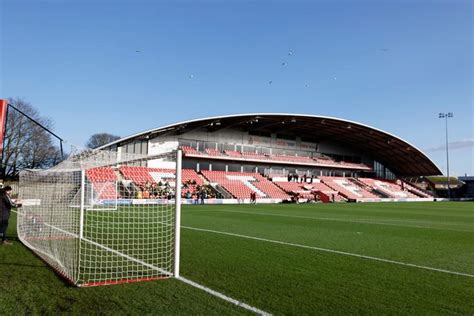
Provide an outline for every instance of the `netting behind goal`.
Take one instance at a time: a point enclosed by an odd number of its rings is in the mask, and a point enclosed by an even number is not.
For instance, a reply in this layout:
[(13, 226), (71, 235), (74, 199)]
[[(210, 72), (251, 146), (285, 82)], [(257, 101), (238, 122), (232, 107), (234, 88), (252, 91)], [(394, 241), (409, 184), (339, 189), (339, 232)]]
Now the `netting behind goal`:
[[(180, 151), (153, 157), (147, 157), (132, 155), (118, 155), (113, 152), (97, 152), (75, 155), (53, 168), (46, 170), (30, 170), (22, 172), (20, 176), (20, 198), (23, 202), (23, 207), (19, 210), (17, 224), (19, 239), (63, 276), (78, 286), (90, 286), (159, 279), (179, 274), (179, 203), (181, 192)], [(164, 166), (159, 168), (148, 168), (150, 159), (157, 165)]]

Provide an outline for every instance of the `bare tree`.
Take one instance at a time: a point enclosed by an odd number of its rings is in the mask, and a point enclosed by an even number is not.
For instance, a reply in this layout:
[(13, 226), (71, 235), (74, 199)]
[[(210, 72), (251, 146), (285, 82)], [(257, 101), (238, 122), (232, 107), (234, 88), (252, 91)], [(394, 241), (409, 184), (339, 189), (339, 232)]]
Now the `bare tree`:
[(97, 133), (92, 135), (89, 139), (86, 144), (86, 147), (93, 149), (97, 148), (103, 145), (107, 144), (116, 140), (120, 139), (120, 137), (118, 136), (106, 133)]
[[(61, 159), (61, 154), (59, 149), (54, 143), (50, 134), (20, 113), (10, 108), (8, 114), (4, 139), (4, 144), (0, 172), (3, 178), (16, 178), (21, 170), (29, 168), (44, 168), (52, 166), (58, 163)], [(30, 104), (21, 99), (8, 99), (9, 103), (35, 120), (46, 128), (51, 129), (53, 125), (52, 121), (46, 118), (40, 116), (39, 112)]]

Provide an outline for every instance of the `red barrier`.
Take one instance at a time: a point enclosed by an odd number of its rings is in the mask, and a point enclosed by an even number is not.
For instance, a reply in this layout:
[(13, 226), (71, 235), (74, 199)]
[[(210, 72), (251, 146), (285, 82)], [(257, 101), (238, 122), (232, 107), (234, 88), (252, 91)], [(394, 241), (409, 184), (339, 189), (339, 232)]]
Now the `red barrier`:
[(3, 145), (5, 130), (6, 121), (7, 117), (8, 102), (9, 101), (0, 99), (0, 151), (3, 151)]

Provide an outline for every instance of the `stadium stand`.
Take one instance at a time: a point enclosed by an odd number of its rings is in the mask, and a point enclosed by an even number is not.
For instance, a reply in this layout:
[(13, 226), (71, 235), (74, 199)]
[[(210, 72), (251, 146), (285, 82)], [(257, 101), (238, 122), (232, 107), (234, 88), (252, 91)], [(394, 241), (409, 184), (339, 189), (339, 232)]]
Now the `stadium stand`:
[(98, 194), (99, 199), (115, 199), (119, 197), (119, 195), (117, 191), (116, 184), (111, 182), (105, 182), (103, 183), (99, 182), (95, 182), (94, 181), (93, 186), (94, 191)]
[(387, 195), (392, 198), (417, 198), (418, 196), (407, 191), (403, 190), (401, 186), (395, 183), (386, 180), (367, 178), (359, 178), (358, 180), (377, 190), (381, 191)]
[(182, 151), (183, 149), (183, 154), (186, 155), (196, 155), (200, 156), (201, 155), (205, 155), (205, 154), (198, 151), (194, 148), (189, 146), (181, 146)]
[(429, 192), (427, 191), (417, 187), (405, 181), (402, 182), (405, 188), (409, 191), (420, 197), (425, 198), (431, 198), (434, 196)]
[(206, 153), (210, 156), (221, 157), (225, 156), (224, 154), (219, 151), (215, 149), (211, 149), (207, 148), (206, 150), (205, 148)]
[(267, 195), (268, 197), (276, 199), (287, 199), (289, 196), (282, 190), (273, 183), (266, 178), (259, 174), (252, 174), (255, 178), (258, 181), (252, 182), (252, 183), (259, 189)]
[(147, 168), (150, 175), (153, 179), (152, 183), (166, 182), (169, 183), (174, 184), (175, 175), (175, 171), (173, 169), (153, 168)]
[(203, 179), (199, 176), (197, 172), (192, 169), (182, 169), (182, 182), (184, 186), (182, 189), (182, 195), (184, 198), (188, 190), (191, 194), (195, 194), (197, 191), (197, 187), (200, 186), (204, 185), (204, 183)]
[[(314, 191), (324, 193), (331, 199), (334, 193), (334, 200), (339, 201), (347, 199), (384, 198), (407, 198), (432, 197), (430, 194), (407, 183), (400, 181), (396, 182), (382, 179), (338, 177), (317, 177), (313, 183), (297, 182), (273, 182), (258, 173), (247, 173), (202, 170), (202, 176), (192, 169), (182, 169), (182, 176), (183, 188), (181, 194), (185, 197), (187, 193), (196, 194), (199, 187), (205, 185), (204, 177), (211, 182), (217, 183), (230, 193), (234, 197), (240, 199), (246, 199), (250, 197), (250, 193), (255, 192), (259, 198), (288, 199), (292, 194), (304, 199), (314, 199)], [(137, 186), (143, 186), (149, 183), (158, 183), (162, 181), (170, 182), (174, 177), (174, 170), (170, 169), (152, 168), (137, 166), (121, 166), (118, 173), (109, 167), (94, 168), (87, 171), (87, 177), (100, 197), (104, 199), (111, 199), (117, 197), (117, 189), (115, 183), (118, 179), (117, 175), (131, 181)], [(225, 151), (226, 155), (232, 155), (236, 157), (246, 157), (272, 159), (268, 156), (249, 152)], [(291, 161), (299, 160), (301, 162), (316, 158), (276, 155), (277, 159), (287, 159)], [(206, 154), (214, 156), (225, 156), (219, 151), (206, 148)], [(191, 151), (198, 152), (193, 148)]]
[[(224, 188), (236, 198), (243, 199), (249, 198), (250, 193), (257, 190), (252, 190), (241, 181), (233, 179), (229, 179), (226, 175), (226, 173), (221, 171), (202, 171), (202, 174), (212, 183), (217, 183)], [(260, 197), (264, 196), (263, 192), (258, 192)], [(244, 176), (244, 174), (238, 173), (239, 176)], [(230, 172), (229, 175), (233, 175)]]
[(109, 167), (97, 167), (99, 168), (94, 168), (87, 170), (87, 175), (88, 179), (92, 182), (102, 182), (113, 181), (117, 181), (117, 177), (113, 169)]
[(379, 198), (374, 194), (367, 191), (364, 188), (349, 180), (349, 178), (337, 177), (319, 177), (323, 182), (325, 184), (331, 188), (339, 192), (343, 196), (348, 199), (352, 199), (353, 200), (363, 198)]
[(364, 166), (369, 169), (371, 168), (365, 165), (366, 164), (359, 163), (355, 163), (349, 162), (341, 161), (336, 163), (338, 164), (345, 167), (350, 168), (354, 168), (352, 167), (359, 168)]
[(297, 163), (311, 164), (315, 164), (315, 162), (312, 158), (308, 157), (293, 156), (285, 155), (271, 155), (272, 159), (276, 161), (292, 162)]
[(230, 157), (241, 158), (242, 158), (242, 154), (240, 152), (236, 151), (233, 151), (228, 150), (224, 151), (225, 154)]
[(301, 198), (307, 199), (311, 199), (314, 198), (312, 191), (305, 188), (303, 183), (291, 182), (274, 182), (274, 183), (287, 193), (294, 195), (298, 194)]
[(255, 160), (267, 160), (271, 159), (270, 157), (262, 154), (260, 154), (253, 152), (242, 152), (242, 154), (243, 158)]
[(316, 158), (302, 156), (298, 156), (278, 154), (271, 155), (269, 154), (261, 154), (253, 152), (242, 152), (230, 150), (225, 150), (224, 152), (214, 149), (205, 149), (205, 152), (200, 152), (193, 148), (188, 146), (181, 146), (184, 155), (190, 157), (215, 158), (221, 160), (233, 160), (231, 159), (246, 160), (256, 162), (265, 162), (272, 161), (278, 163), (310, 165), (315, 166), (322, 166), (340, 168), (366, 170), (370, 170), (372, 168), (362, 163), (338, 162), (329, 157), (321, 155)]
[[(126, 166), (120, 167), (120, 171), (125, 179), (130, 180), (137, 186), (142, 186), (148, 183), (159, 183), (160, 181), (167, 182), (172, 182), (175, 177), (175, 171), (172, 169), (152, 168), (137, 166)], [(197, 172), (192, 169), (182, 169), (182, 181), (183, 185), (182, 192), (182, 196), (185, 196), (188, 191), (192, 194), (196, 193), (198, 186), (201, 186), (205, 184), (201, 176)]]
[(146, 182), (151, 183), (155, 182), (154, 178), (150, 175), (150, 171), (152, 171), (152, 169), (146, 167), (136, 166), (121, 166), (119, 169), (121, 173), (125, 179), (130, 180), (139, 186), (148, 183)]
[(320, 192), (326, 195), (328, 202), (332, 200), (332, 196), (334, 195), (334, 200), (336, 202), (345, 200), (339, 193), (339, 192), (331, 188), (325, 184), (321, 182), (306, 183), (296, 182), (290, 182), (285, 181), (281, 182), (273, 182), (278, 186), (288, 193), (293, 195), (297, 194), (300, 198), (313, 200), (315, 197), (315, 192)]
[(117, 199), (118, 195), (116, 187), (117, 176), (112, 168), (108, 167), (100, 167), (87, 170), (87, 178), (91, 183), (94, 190), (97, 194), (100, 199)]
[(220, 171), (211, 171), (203, 170), (202, 173), (211, 183), (217, 183), (221, 186), (236, 198), (241, 199), (249, 199), (251, 192), (256, 192), (259, 198), (286, 199), (290, 197), (286, 193), (276, 186), (270, 181), (259, 174), (253, 173), (228, 172)]

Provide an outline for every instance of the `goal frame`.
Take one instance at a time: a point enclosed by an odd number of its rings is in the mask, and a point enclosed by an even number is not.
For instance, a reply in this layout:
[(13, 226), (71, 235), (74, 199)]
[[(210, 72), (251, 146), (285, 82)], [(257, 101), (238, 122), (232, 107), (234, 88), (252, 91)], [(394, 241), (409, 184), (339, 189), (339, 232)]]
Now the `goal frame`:
[[(74, 172), (80, 171), (80, 186), (74, 198), (79, 203), (69, 206), (76, 209), (79, 214), (78, 225), (78, 230), (64, 231), (59, 227), (53, 227), (54, 222), (48, 223), (47, 221), (48, 229), (57, 230), (67, 238), (76, 239), (78, 244), (77, 249), (78, 253), (75, 254), (77, 262), (77, 269), (72, 272), (61, 265), (62, 262), (40, 247), (36, 247), (34, 243), (35, 237), (32, 238), (28, 235), (23, 235), (19, 234), (20, 240), (30, 249), (47, 263), (60, 275), (76, 286), (83, 287), (117, 284), (154, 280), (172, 277), (176, 278), (180, 277), (180, 242), (182, 178), (182, 152), (180, 148), (169, 153), (163, 153), (157, 157), (172, 154), (172, 161), (175, 160), (175, 169), (174, 200), (169, 204), (174, 204), (174, 210), (170, 209), (162, 208), (165, 218), (167, 218), (163, 224), (168, 226), (171, 230), (166, 229), (167, 234), (171, 233), (169, 241), (162, 245), (158, 243), (152, 252), (161, 255), (166, 254), (164, 257), (158, 257), (157, 266), (153, 263), (147, 263), (148, 259), (141, 259), (132, 254), (129, 255), (121, 250), (113, 247), (109, 247), (105, 244), (100, 245), (90, 237), (91, 230), (88, 228), (88, 235), (85, 234), (86, 228), (86, 216), (89, 212), (114, 211), (118, 210), (118, 195), (115, 204), (116, 208), (106, 207), (90, 208), (88, 204), (88, 189), (93, 190), (93, 186), (88, 187), (88, 179), (87, 167), (83, 168)], [(110, 251), (115, 256), (121, 256), (126, 262), (131, 261), (130, 265), (125, 266), (133, 270), (133, 265), (141, 264), (147, 268), (157, 271), (156, 274), (149, 274), (144, 277), (135, 277), (135, 274), (130, 273), (131, 278), (103, 280), (93, 280), (89, 282), (81, 276), (82, 254), (83, 247), (87, 248), (89, 244), (99, 247), (101, 251)], [(167, 266), (166, 270), (160, 269), (161, 265), (161, 260), (165, 260)], [(168, 205), (168, 201), (162, 201), (158, 200), (156, 205)], [(47, 237), (38, 237), (39, 242), (47, 242)], [(19, 211), (19, 216), (25, 216), (21, 225), (25, 225), (25, 220), (27, 213), (23, 215)], [(171, 251), (161, 252), (160, 247), (165, 247)], [(41, 208), (41, 200), (30, 205), (37, 205)], [(156, 156), (147, 156), (146, 161), (152, 160)], [(90, 258), (87, 264), (87, 270), (91, 267)], [(115, 186), (117, 196), (118, 182), (116, 180)], [(100, 193), (96, 196), (100, 200)], [(162, 215), (157, 215), (159, 220)], [(20, 226), (20, 220), (16, 225)], [(165, 256), (168, 252), (171, 256)]]
[[(106, 205), (110, 205), (109, 207), (105, 206), (106, 207), (101, 207), (100, 204), (94, 202), (97, 200), (102, 200), (93, 196), (96, 189), (93, 183), (90, 183), (90, 196), (88, 199), (89, 203), (85, 203), (85, 210), (90, 211), (116, 211), (118, 208), (118, 181), (114, 181), (115, 192), (117, 193), (113, 199), (109, 199), (105, 199), (102, 201), (108, 201)], [(81, 183), (81, 188), (83, 185), (84, 189), (88, 184), (86, 181), (85, 183)], [(98, 196), (102, 192), (97, 192)], [(100, 205), (97, 208), (96, 205)], [(114, 202), (110, 203), (111, 200)]]

